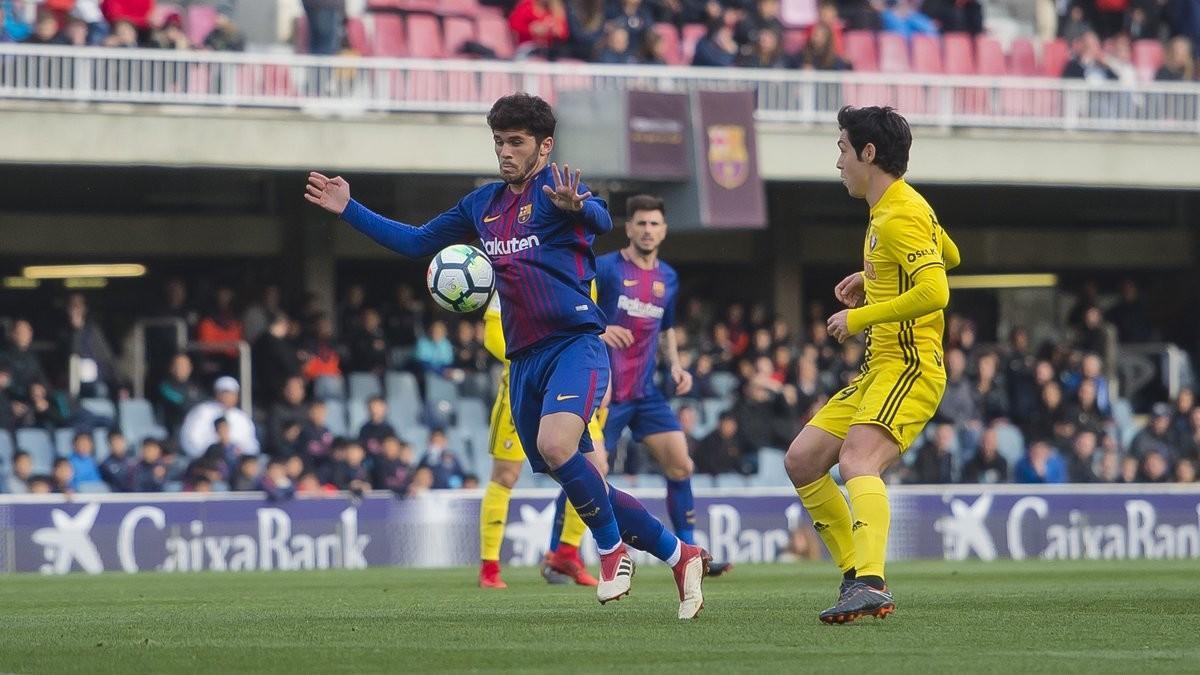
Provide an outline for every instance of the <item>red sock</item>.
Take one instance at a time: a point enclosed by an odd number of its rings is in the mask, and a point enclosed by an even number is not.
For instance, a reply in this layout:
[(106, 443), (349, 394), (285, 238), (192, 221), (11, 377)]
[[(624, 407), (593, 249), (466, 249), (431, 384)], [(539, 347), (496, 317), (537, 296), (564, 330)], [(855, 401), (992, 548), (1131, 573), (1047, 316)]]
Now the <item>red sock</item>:
[(481, 563), (481, 574), (491, 576), (499, 575), (500, 571), (500, 566), (498, 560), (483, 560)]
[(579, 555), (578, 548), (572, 545), (560, 542), (556, 550), (556, 554), (562, 557), (578, 559)]

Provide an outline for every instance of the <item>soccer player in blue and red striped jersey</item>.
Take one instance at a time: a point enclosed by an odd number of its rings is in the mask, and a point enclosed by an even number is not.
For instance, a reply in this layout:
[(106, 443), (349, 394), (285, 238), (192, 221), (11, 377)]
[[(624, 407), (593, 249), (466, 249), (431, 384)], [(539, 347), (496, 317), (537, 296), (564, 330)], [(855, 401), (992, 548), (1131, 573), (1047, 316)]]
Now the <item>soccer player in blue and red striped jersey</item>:
[[(613, 448), (626, 428), (630, 428), (634, 442), (644, 443), (663, 470), (667, 483), (667, 508), (674, 531), (682, 541), (694, 544), (694, 502), (691, 481), (694, 468), (681, 427), (664, 394), (653, 382), (660, 345), (669, 363), (671, 384), (676, 395), (686, 395), (692, 388), (692, 376), (680, 365), (674, 317), (679, 283), (676, 271), (658, 256), (668, 229), (663, 199), (649, 195), (634, 195), (626, 201), (627, 220), (625, 226), (629, 244), (623, 249), (597, 258), (597, 300), (609, 323), (601, 337), (608, 347), (612, 374), (611, 402), (601, 414), (606, 444)], [(729, 563), (710, 563), (709, 575), (715, 576), (729, 570)], [(547, 564), (554, 568), (554, 554), (547, 558)]]
[(592, 533), (602, 558), (597, 596), (602, 604), (628, 594), (634, 566), (623, 541), (644, 549), (672, 566), (680, 597), (679, 618), (693, 618), (703, 606), (701, 583), (710, 558), (706, 552), (675, 537), (633, 497), (608, 485), (584, 453), (591, 451), (591, 439), (584, 433), (586, 422), (607, 390), (610, 371), (607, 352), (599, 336), (604, 331), (605, 318), (588, 293), (595, 274), (594, 237), (613, 229), (605, 202), (592, 196), (578, 173), (549, 162), (556, 122), (551, 106), (538, 97), (518, 93), (498, 99), (487, 116), (502, 180), (476, 189), (450, 209), (418, 228), (384, 218), (350, 198), (349, 184), (342, 178), (311, 173), (305, 199), (330, 211), (387, 248), (409, 257), (429, 256), (452, 243), (480, 240), (495, 268), (503, 312), (502, 325), (511, 366), (510, 401), (519, 437), (534, 470), (554, 476)]

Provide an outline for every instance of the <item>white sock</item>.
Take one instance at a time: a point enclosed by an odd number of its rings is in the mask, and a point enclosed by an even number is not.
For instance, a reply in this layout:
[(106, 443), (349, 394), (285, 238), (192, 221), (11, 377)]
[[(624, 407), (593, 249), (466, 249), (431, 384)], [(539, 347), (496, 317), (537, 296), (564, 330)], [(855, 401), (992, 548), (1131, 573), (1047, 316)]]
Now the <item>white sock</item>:
[(606, 555), (616, 550), (620, 547), (621, 543), (622, 542), (618, 541), (617, 545), (607, 549), (604, 549), (597, 546), (598, 551), (600, 555)]
[(681, 557), (681, 541), (677, 539), (675, 548), (673, 552), (665, 562), (668, 566), (674, 567), (679, 561)]

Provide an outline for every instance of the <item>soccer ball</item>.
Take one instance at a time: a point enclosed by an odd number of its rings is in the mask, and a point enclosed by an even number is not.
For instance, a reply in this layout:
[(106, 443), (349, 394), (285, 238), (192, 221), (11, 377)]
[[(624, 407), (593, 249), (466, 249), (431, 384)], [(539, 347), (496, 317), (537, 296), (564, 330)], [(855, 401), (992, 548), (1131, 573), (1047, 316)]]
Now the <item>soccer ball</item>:
[(451, 312), (468, 313), (480, 309), (487, 305), (495, 286), (494, 270), (488, 257), (479, 249), (469, 245), (458, 244), (447, 247), (434, 256), (428, 269), (426, 278), (428, 290), (437, 304)]

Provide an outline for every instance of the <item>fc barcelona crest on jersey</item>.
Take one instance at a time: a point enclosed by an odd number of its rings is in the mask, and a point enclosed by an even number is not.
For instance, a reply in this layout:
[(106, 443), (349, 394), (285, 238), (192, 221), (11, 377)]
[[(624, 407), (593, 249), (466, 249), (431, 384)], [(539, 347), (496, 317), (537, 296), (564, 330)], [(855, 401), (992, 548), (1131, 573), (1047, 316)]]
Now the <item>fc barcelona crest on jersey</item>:
[(652, 285), (652, 291), (655, 297), (661, 298), (665, 296), (665, 292), (666, 290), (664, 282), (655, 280)]
[(525, 223), (530, 220), (532, 212), (532, 204), (524, 204), (520, 209), (518, 215), (518, 223)]
[(746, 140), (746, 128), (740, 125), (714, 125), (707, 128), (708, 144), (708, 160), (711, 176), (718, 185), (729, 190), (736, 189), (745, 183), (750, 173), (749, 156)]

